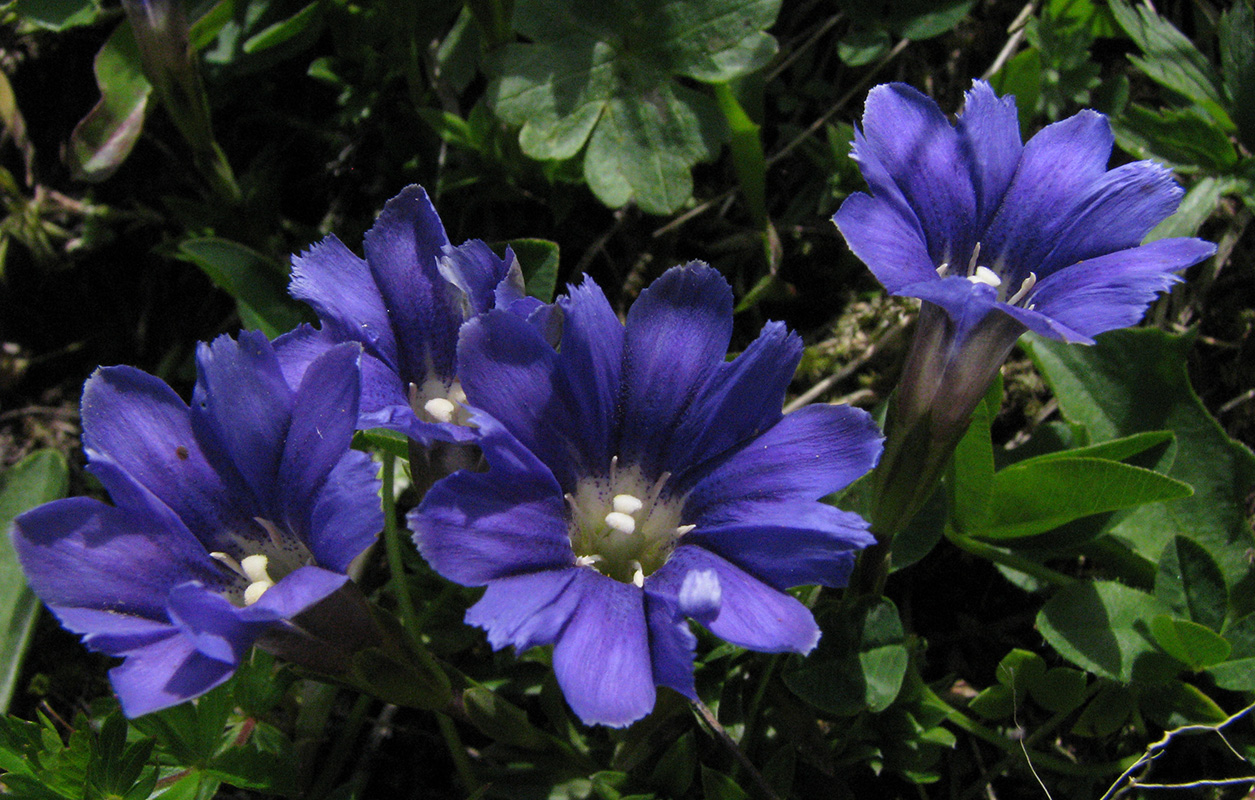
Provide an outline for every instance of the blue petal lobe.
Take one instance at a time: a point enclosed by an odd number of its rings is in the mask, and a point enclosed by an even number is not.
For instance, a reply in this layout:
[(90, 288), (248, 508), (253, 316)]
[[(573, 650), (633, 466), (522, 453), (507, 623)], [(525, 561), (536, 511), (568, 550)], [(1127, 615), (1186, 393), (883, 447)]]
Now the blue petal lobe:
[(618, 454), (628, 464), (640, 464), (647, 475), (657, 475), (671, 466), (662, 460), (685, 409), (694, 401), (710, 373), (724, 363), (732, 328), (732, 292), (725, 279), (715, 270), (697, 261), (670, 269), (640, 294), (630, 309), (626, 324), (623, 355), (624, 409)]
[(520, 652), (535, 646), (550, 644), (557, 640), (583, 594), (579, 590), (570, 588), (581, 568), (570, 567), (503, 577), (489, 583), (481, 599), (466, 612), (465, 623), (485, 629), (490, 644), (495, 651), (510, 645)]
[(175, 633), (169, 638), (129, 652), (124, 663), (110, 670), (110, 678), (126, 716), (133, 718), (173, 706), (203, 694), (226, 681), (235, 671), (234, 665), (204, 656), (196, 649), (191, 641)]
[(840, 489), (862, 476), (875, 465), (882, 447), (882, 438), (874, 422), (866, 412), (846, 406), (812, 405), (794, 412), (731, 456), (695, 486), (684, 507), (685, 521), (704, 526), (740, 521), (745, 514), (753, 513), (763, 501), (813, 500)]
[(696, 638), (690, 629), (689, 624), (678, 611), (676, 599), (662, 596), (650, 591), (647, 582), (645, 594), (645, 608), (649, 631), (653, 678), (655, 684), (673, 689), (691, 700), (698, 699), (695, 688), (693, 662), (696, 649)]
[(602, 474), (608, 469), (616, 444), (623, 355), (624, 328), (598, 285), (589, 277), (579, 286), (570, 288), (568, 296), (558, 301), (562, 312), (562, 333), (559, 363), (559, 383), (568, 407), (575, 447), (580, 457), (582, 474)]
[(438, 274), (438, 260), (449, 241), (440, 220), (425, 191), (419, 186), (411, 185), (389, 201), (363, 241), (370, 270), (384, 300), (398, 347), (398, 368), (403, 380), (419, 383), (433, 375), (450, 379), (455, 373), (455, 351), (457, 331), (463, 317), (454, 302), (455, 289)]
[(966, 155), (976, 198), (975, 230), (984, 230), (998, 207), (1015, 173), (1023, 148), (1021, 141), (1015, 100), (1013, 96), (998, 98), (989, 84), (983, 81), (974, 81), (971, 89), (966, 93), (964, 108), (957, 125), (961, 148)]
[(642, 592), (639, 588), (613, 580), (591, 570), (578, 570), (574, 589), (582, 596), (554, 649), (553, 660), (556, 677), (571, 708), (585, 723), (622, 727), (647, 715), (655, 703), (655, 690)]
[(362, 343), (368, 352), (395, 367), (397, 363), (397, 346), (388, 315), (385, 301), (366, 261), (357, 257), (334, 235), (330, 235), (305, 253), (292, 259), (292, 276), (289, 290), (292, 296), (309, 304), (319, 316), (323, 329), (334, 342), (357, 341)]
[(1211, 256), (1216, 251), (1213, 244), (1197, 239), (1176, 238), (1156, 241), (1146, 245), (1105, 255), (1065, 268), (1043, 280), (1030, 298), (1037, 312), (1086, 337), (1137, 323), (1156, 294), (1167, 289), (1180, 278), (1172, 273)]
[(874, 198), (864, 193), (853, 193), (845, 200), (833, 219), (852, 252), (866, 264), (880, 282), (891, 292), (896, 293), (905, 285), (936, 278), (935, 268), (939, 265), (932, 261), (926, 242), (913, 213), (905, 216), (900, 207), (878, 196)]
[(83, 444), (90, 461), (109, 459), (132, 480), (142, 485), (164, 503), (194, 531), (210, 531), (230, 527), (247, 519), (230, 499), (239, 482), (228, 484), (207, 460), (191, 428), (187, 405), (160, 379), (128, 366), (98, 369), (86, 383), (82, 402)]
[(239, 609), (221, 596), (196, 583), (185, 583), (171, 589), (167, 601), (170, 618), (197, 650), (206, 657), (237, 666), (248, 649), (273, 620), (266, 620), (262, 623), (252, 623), (243, 619)]
[(266, 590), (257, 602), (239, 611), (240, 618), (250, 623), (266, 623), (279, 620), (292, 619), (334, 593), (350, 580), (345, 574), (313, 566), (306, 566), (297, 569)]
[(698, 547), (680, 546), (665, 565), (647, 579), (646, 584), (650, 590), (662, 595), (677, 596), (687, 573), (694, 571), (713, 570), (718, 576), (721, 592), (721, 604), (718, 616), (704, 624), (710, 631), (727, 641), (745, 648), (766, 652), (791, 652), (808, 653), (819, 640), (820, 632), (809, 610), (793, 597), (771, 587), (715, 554)]
[(242, 331), (238, 343), (224, 335), (210, 343), (200, 345), (197, 355), (199, 378), (193, 393), (191, 421), (200, 446), (219, 473), (237, 472), (244, 480), (244, 492), (254, 498), (253, 516), (276, 519), (277, 478), (290, 419), (293, 397), (270, 342), (258, 331)]
[(471, 240), (459, 246), (445, 245), (438, 260), (438, 270), (440, 275), (464, 294), (466, 306), (463, 310), (463, 316), (467, 317), (485, 312), (494, 307), (497, 287), (509, 272), (510, 262), (498, 257), (483, 241)]
[(281, 520), (293, 531), (306, 532), (314, 503), (332, 469), (348, 452), (358, 418), (360, 345), (346, 342), (327, 352), (309, 366), (295, 395), (291, 421), (284, 443), (278, 475), (277, 489), (284, 514)]
[(866, 521), (858, 515), (817, 502), (806, 504), (764, 504), (738, 521), (712, 526), (700, 526), (683, 537), (684, 544), (700, 546), (721, 556), (757, 578), (778, 589), (814, 584), (835, 587), (846, 586), (857, 550), (875, 543)]
[(332, 469), (314, 501), (305, 542), (319, 565), (338, 572), (345, 572), (353, 560), (376, 540), (383, 526), (384, 519), (379, 494), (380, 482), (377, 476), (377, 466), (368, 454), (350, 450)]
[(421, 505), (409, 515), (409, 524), (420, 552), (439, 574), (462, 585), (481, 585), (509, 575), (571, 566), (574, 562), (561, 490), (547, 468), (497, 422), (483, 414), (474, 418), (482, 434), (481, 445), (490, 468), (487, 473), (459, 472), (439, 481), (429, 490)]
[(958, 134), (933, 100), (909, 85), (896, 83), (878, 86), (868, 93), (863, 119), (863, 137), (857, 140), (855, 154), (860, 163), (876, 162), (881, 167), (863, 171), (876, 194), (882, 193), (873, 179), (886, 177), (893, 182), (920, 222), (933, 264), (950, 263), (967, 258), (975, 243), (977, 202), (967, 157)]

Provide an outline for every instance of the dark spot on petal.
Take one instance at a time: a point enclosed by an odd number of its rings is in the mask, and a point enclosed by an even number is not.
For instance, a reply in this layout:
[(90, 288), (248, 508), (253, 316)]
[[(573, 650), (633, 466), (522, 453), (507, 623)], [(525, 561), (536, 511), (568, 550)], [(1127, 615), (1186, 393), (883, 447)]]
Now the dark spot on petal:
[(187, 460), (189, 457), (189, 450), (184, 446), (180, 445), (175, 448), (175, 453), (179, 460)]

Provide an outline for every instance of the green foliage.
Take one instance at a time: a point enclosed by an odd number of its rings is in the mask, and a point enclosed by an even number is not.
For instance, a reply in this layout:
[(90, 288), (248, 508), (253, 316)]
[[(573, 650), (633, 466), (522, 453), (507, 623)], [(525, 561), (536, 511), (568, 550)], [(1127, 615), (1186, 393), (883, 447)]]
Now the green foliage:
[(180, 244), (180, 254), (201, 268), (217, 286), (227, 292), (236, 299), (242, 322), (249, 328), (260, 330), (272, 338), (295, 327), (304, 317), (303, 307), (287, 296), (287, 271), (254, 250), (236, 242), (216, 237), (188, 239)]
[(66, 158), (72, 172), (77, 179), (97, 182), (108, 179), (128, 157), (143, 128), (148, 100), (152, 87), (144, 75), (140, 62), (140, 55), (130, 25), (124, 24), (118, 26), (95, 57), (95, 76), (102, 98), (71, 132)]
[(39, 609), (39, 603), (27, 586), (9, 535), (14, 519), (25, 511), (64, 496), (68, 486), (67, 464), (64, 457), (56, 451), (42, 450), (32, 454), (0, 475), (0, 714), (5, 712), (13, 695), (24, 656), (29, 646), (32, 631)]
[(539, 160), (566, 160), (584, 151), (583, 174), (590, 188), (606, 204), (616, 208), (634, 199), (648, 213), (667, 214), (681, 207), (692, 195), (691, 166), (713, 157), (725, 134), (711, 98), (676, 81), (681, 76), (708, 83), (723, 83), (760, 68), (775, 53), (775, 40), (761, 30), (773, 22), (779, 9), (778, 0), (704, 0), (690, 3), (640, 2), (605, 5), (570, 3), (559, 0), (524, 0), (515, 8), (515, 27), (530, 42), (507, 44), (502, 50), (496, 79), (488, 92), (494, 109), (503, 120), (520, 126), (519, 141), (524, 153)]

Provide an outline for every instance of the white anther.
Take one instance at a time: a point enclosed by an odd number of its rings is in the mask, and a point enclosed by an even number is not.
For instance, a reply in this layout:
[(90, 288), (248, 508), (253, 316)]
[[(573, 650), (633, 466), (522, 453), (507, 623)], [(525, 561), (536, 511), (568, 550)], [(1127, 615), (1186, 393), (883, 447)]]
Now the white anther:
[(636, 521), (631, 515), (617, 511), (612, 511), (606, 515), (605, 520), (606, 524), (616, 531), (625, 534), (631, 534), (635, 531)]
[(432, 417), (438, 421), (444, 423), (452, 422), (457, 408), (455, 404), (446, 398), (438, 397), (427, 401), (424, 405), (424, 410)]
[(613, 511), (621, 513), (631, 515), (642, 509), (644, 505), (642, 501), (633, 495), (625, 494), (618, 494), (613, 497), (612, 501)]
[(943, 278), (946, 274), (949, 266), (948, 263), (943, 263), (936, 268), (936, 273)]
[(251, 605), (258, 601), (266, 591), (274, 585), (273, 583), (268, 581), (258, 581), (251, 584), (246, 588), (243, 597), (245, 606)]
[(1034, 287), (1037, 281), (1037, 276), (1031, 271), (1028, 276), (1023, 281), (1018, 291), (1006, 301), (1010, 304), (1016, 304), (1026, 296)]
[(634, 568), (633, 579), (633, 583), (638, 587), (643, 587), (645, 577), (643, 571), (643, 567), (639, 561), (634, 560), (629, 563)]
[(256, 554), (243, 558), (240, 562), (240, 566), (245, 576), (252, 582), (267, 582), (273, 584), (272, 580), (268, 574), (267, 569), (269, 561), (266, 555)]
[(685, 525), (678, 526), (675, 530), (677, 536), (682, 536), (692, 531), (697, 527), (694, 523)]
[(974, 274), (968, 277), (968, 280), (974, 283), (985, 284), (996, 288), (1000, 286), (1002, 282), (998, 275), (989, 268), (982, 266), (977, 266)]
[(598, 554), (593, 554), (586, 556), (577, 556), (575, 562), (577, 566), (591, 567), (597, 563), (604, 560), (602, 556)]

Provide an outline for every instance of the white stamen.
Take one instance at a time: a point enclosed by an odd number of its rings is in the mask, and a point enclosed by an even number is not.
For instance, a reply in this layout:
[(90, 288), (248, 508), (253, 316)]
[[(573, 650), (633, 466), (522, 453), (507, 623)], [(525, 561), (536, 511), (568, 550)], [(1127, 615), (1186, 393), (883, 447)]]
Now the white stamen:
[(420, 387), (415, 383), (411, 381), (408, 385), (408, 397), (409, 403), (412, 408), (414, 407), (420, 395)]
[(946, 274), (949, 266), (948, 263), (943, 263), (936, 268), (936, 273), (943, 278)]
[(1026, 296), (1034, 287), (1037, 281), (1036, 273), (1030, 272), (1028, 276), (1023, 281), (1018, 291), (1006, 301), (1010, 304), (1016, 304)]
[(634, 568), (633, 579), (633, 583), (638, 587), (643, 587), (645, 577), (643, 571), (643, 567), (639, 561), (634, 560), (629, 563)]
[(612, 501), (613, 511), (621, 513), (631, 515), (635, 513), (643, 508), (643, 502), (635, 496), (627, 494), (619, 494), (614, 496)]
[(245, 606), (251, 605), (258, 601), (265, 592), (275, 584), (269, 581), (258, 581), (249, 585), (245, 590), (243, 599)]
[(682, 536), (688, 533), (698, 527), (694, 524), (688, 524), (679, 526), (675, 530), (677, 536)]
[(272, 544), (277, 548), (281, 550), (285, 547), (280, 534), (274, 523), (261, 517), (254, 517), (254, 521), (265, 530)]
[(635, 531), (636, 521), (631, 515), (617, 511), (612, 511), (606, 515), (605, 521), (611, 528), (624, 534), (631, 534)]
[(978, 270), (978, 262), (981, 249), (981, 244), (977, 242), (969, 262), (968, 271), (969, 276), (975, 271)]
[(442, 397), (438, 397), (428, 400), (424, 405), (424, 410), (435, 419), (439, 422), (444, 423), (452, 422), (457, 407), (454, 403), (447, 399)]
[(586, 556), (577, 556), (575, 561), (577, 566), (590, 567), (599, 562), (604, 560), (602, 556), (598, 554), (593, 554)]
[(1000, 286), (1002, 282), (998, 275), (989, 268), (982, 266), (977, 266), (974, 274), (968, 277), (968, 280), (974, 283), (979, 283), (988, 285), (996, 288)]
[(236, 573), (244, 577), (247, 577), (242, 567), (236, 560), (226, 553), (219, 551), (209, 552), (210, 557), (222, 563)]
[(267, 572), (269, 560), (266, 555), (256, 554), (243, 558), (240, 562), (240, 566), (244, 574), (250, 581), (257, 582), (266, 582), (274, 584)]

